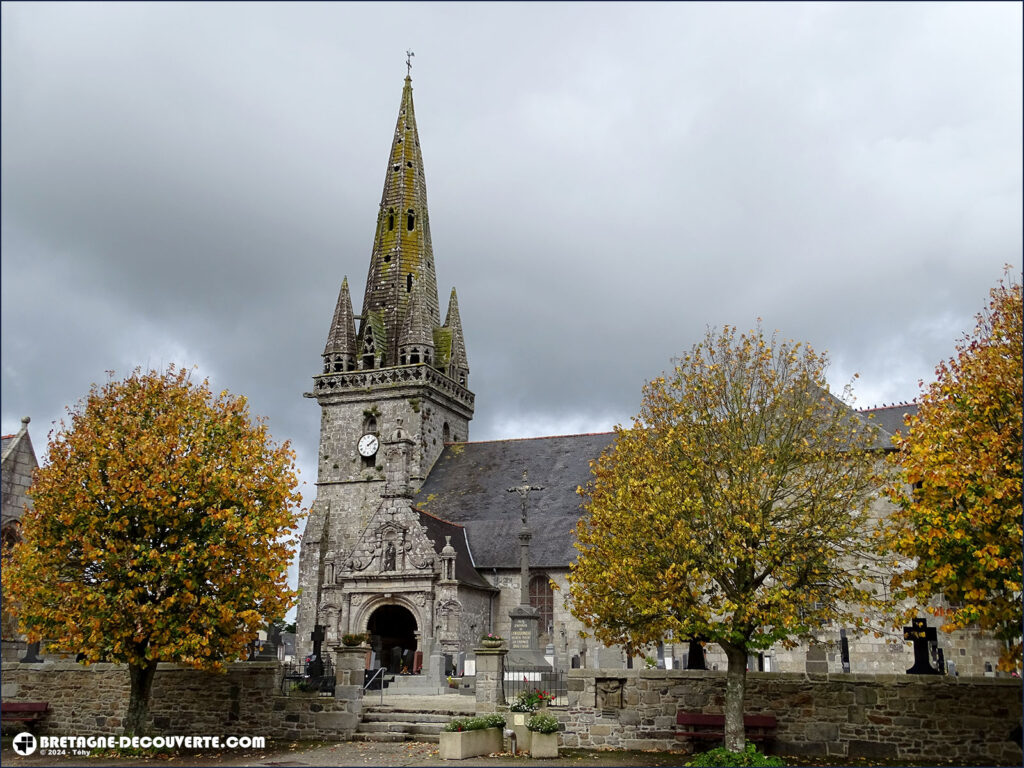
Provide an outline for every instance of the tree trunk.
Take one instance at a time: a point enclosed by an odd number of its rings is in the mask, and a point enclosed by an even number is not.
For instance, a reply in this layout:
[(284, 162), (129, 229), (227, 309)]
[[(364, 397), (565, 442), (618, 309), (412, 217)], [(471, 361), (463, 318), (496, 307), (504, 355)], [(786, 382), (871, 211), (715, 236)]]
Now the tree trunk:
[(724, 747), (734, 752), (742, 752), (745, 745), (744, 708), (747, 656), (745, 649), (737, 646), (721, 644), (728, 658), (725, 703), (725, 734)]
[(149, 704), (153, 681), (157, 667), (157, 661), (150, 661), (145, 666), (130, 665), (129, 670), (131, 683), (130, 698), (127, 713), (124, 724), (124, 735), (141, 735), (145, 733), (147, 726)]

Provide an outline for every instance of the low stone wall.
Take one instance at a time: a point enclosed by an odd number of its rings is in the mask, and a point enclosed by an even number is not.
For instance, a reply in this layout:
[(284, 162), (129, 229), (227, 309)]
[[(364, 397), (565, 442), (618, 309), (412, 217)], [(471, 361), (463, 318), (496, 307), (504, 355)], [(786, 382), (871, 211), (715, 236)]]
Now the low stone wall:
[[(961, 764), (1022, 765), (1021, 743), (1010, 741), (1010, 732), (1022, 722), (1022, 688), (1020, 679), (972, 678), (938, 676), (748, 673), (745, 712), (775, 714), (779, 724), (772, 751), (782, 754), (878, 758), (928, 762), (940, 761)], [(726, 672), (643, 670), (574, 670), (568, 672), (569, 708), (557, 712), (565, 727), (560, 744), (573, 747), (669, 750), (682, 748), (675, 736), (675, 717), (678, 709), (694, 712), (723, 713)]]
[[(361, 689), (354, 688), (349, 699), (323, 698), (306, 695), (284, 696), (280, 693), (280, 666), (275, 663), (248, 662), (229, 665), (225, 674), (203, 672), (170, 664), (160, 664), (154, 680), (150, 709), (150, 727), (153, 734), (180, 735), (237, 735), (264, 736), (271, 739), (295, 739), (338, 740), (350, 738), (358, 725), (361, 706)], [(48, 701), (51, 711), (37, 730), (42, 735), (120, 735), (129, 698), (130, 684), (127, 667), (111, 664), (83, 665), (65, 660), (40, 664), (5, 663), (0, 671), (3, 701)]]

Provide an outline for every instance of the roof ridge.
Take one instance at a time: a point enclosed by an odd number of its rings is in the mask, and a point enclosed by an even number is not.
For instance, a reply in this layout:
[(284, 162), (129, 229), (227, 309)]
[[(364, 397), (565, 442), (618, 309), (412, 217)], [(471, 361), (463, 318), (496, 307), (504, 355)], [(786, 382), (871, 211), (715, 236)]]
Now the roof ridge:
[(444, 446), (455, 445), (474, 445), (503, 442), (520, 442), (534, 440), (541, 440), (574, 437), (609, 435), (615, 434), (614, 430), (599, 432), (576, 433), (530, 437), (497, 439), (491, 440), (450, 442), (446, 442)]
[(878, 405), (867, 408), (857, 409), (859, 413), (865, 413), (875, 411), (896, 409), (919, 405), (916, 400), (906, 402), (894, 403), (887, 405)]

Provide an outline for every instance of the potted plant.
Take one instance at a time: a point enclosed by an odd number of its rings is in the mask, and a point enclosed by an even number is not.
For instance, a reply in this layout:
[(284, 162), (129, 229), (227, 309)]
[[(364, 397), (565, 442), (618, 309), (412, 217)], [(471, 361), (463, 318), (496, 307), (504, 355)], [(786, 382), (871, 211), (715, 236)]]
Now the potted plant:
[(480, 641), (483, 648), (500, 648), (504, 642), (501, 636), (493, 633), (489, 633), (482, 636)]
[(532, 758), (558, 758), (558, 738), (559, 722), (554, 716), (546, 712), (539, 712), (532, 715), (525, 725), (530, 733), (530, 754)]
[(344, 646), (349, 647), (357, 647), (366, 642), (367, 638), (366, 633), (351, 633), (349, 634), (343, 634), (341, 639)]
[(505, 718), (500, 714), (495, 713), (478, 717), (456, 718), (444, 726), (439, 736), (439, 754), (442, 759), (464, 759), (470, 757), (500, 753), (503, 746), (503, 729), (505, 725)]

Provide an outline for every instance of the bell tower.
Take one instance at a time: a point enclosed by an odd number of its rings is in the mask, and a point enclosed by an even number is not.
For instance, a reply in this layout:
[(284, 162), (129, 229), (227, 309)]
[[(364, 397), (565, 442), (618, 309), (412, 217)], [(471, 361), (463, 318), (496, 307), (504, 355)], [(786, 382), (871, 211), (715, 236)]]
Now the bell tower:
[[(407, 462), (410, 493), (417, 491), (446, 442), (466, 441), (475, 399), (468, 387), (469, 371), (456, 294), (452, 289), (445, 324), (441, 323), (423, 165), (413, 103), (411, 76), (406, 76), (379, 206), (361, 315), (354, 314), (347, 277), (343, 279), (323, 350), (321, 371), (313, 377), (313, 390), (303, 396), (316, 399), (321, 411), (316, 497), (310, 509), (300, 549), (299, 582), (301, 590), (297, 618), (297, 652), (304, 658), (311, 645), (310, 636), (316, 625), (326, 623), (319, 609), (325, 578), (332, 575), (328, 564), (352, 551), (388, 487), (381, 439), (400, 426), (411, 440)], [(326, 626), (328, 641), (337, 636), (336, 627)]]

